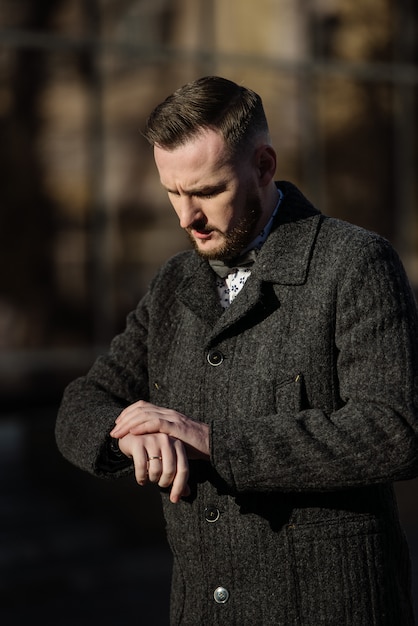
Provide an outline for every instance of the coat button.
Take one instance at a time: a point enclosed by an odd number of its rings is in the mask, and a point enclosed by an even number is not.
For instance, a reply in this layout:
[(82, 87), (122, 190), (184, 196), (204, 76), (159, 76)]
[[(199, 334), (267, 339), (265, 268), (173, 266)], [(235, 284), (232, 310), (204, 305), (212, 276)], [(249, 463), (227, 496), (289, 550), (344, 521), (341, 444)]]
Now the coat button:
[(220, 516), (220, 510), (213, 506), (208, 506), (205, 510), (205, 520), (210, 523), (217, 522)]
[(214, 590), (214, 596), (215, 602), (219, 604), (223, 604), (227, 602), (229, 598), (229, 594), (228, 590), (221, 586)]
[(222, 352), (216, 349), (213, 349), (208, 352), (207, 356), (207, 360), (210, 365), (214, 366), (218, 366), (223, 362), (224, 358)]

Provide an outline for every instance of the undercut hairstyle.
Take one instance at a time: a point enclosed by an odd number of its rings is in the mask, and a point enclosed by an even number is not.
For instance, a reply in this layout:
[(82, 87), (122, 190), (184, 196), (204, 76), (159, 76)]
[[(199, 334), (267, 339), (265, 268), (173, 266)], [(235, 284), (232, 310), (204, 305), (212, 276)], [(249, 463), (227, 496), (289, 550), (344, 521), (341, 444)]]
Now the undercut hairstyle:
[(255, 137), (263, 134), (268, 139), (269, 130), (261, 98), (258, 94), (229, 80), (215, 76), (207, 76), (186, 84), (169, 96), (152, 111), (146, 123), (144, 134), (149, 143), (170, 150), (184, 144), (204, 130), (215, 130), (221, 134), (229, 150), (232, 157), (251, 144)]

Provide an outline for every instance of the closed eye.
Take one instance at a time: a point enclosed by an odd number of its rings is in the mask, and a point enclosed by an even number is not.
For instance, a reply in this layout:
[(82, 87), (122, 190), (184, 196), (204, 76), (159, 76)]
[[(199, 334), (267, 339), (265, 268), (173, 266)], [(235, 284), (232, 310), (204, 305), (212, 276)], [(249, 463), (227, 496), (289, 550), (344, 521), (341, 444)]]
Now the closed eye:
[(215, 187), (206, 188), (193, 190), (188, 193), (196, 197), (208, 199), (216, 196), (225, 191), (226, 185), (222, 184), (222, 185)]
[[(222, 184), (215, 187), (208, 187), (193, 189), (188, 190), (183, 192), (185, 196), (205, 199), (209, 199), (214, 197), (222, 193), (226, 190), (226, 184)], [(178, 190), (165, 188), (169, 195), (178, 196), (183, 195)]]
[(211, 198), (217, 195), (217, 193), (215, 192), (197, 192), (193, 194), (195, 197), (207, 199)]

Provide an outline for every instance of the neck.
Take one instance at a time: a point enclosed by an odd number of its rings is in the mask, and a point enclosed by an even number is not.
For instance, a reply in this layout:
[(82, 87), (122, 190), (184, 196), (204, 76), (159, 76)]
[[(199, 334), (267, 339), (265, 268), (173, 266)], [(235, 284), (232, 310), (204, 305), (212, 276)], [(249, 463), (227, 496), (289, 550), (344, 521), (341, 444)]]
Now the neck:
[(257, 226), (257, 233), (261, 231), (266, 225), (270, 219), (278, 203), (279, 199), (279, 193), (277, 188), (274, 182), (266, 189), (266, 199), (264, 204), (265, 208), (262, 213), (260, 220)]

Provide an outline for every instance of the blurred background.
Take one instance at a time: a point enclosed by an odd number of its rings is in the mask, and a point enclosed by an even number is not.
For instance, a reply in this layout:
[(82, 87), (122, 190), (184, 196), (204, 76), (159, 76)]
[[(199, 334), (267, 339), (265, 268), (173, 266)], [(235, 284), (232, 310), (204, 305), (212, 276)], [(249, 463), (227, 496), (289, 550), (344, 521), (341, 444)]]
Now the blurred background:
[[(126, 315), (142, 295), (160, 263), (188, 245), (158, 181), (151, 150), (140, 133), (151, 109), (177, 87), (204, 74), (219, 74), (250, 87), (262, 95), (279, 159), (277, 177), (293, 181), (324, 212), (376, 231), (396, 245), (414, 289), (418, 293), (417, 120), (417, 6), (415, 0), (163, 0), (0, 0), (0, 530), (0, 623), (5, 626), (41, 622), (48, 626), (167, 624), (170, 561), (157, 493), (152, 488), (139, 489), (130, 478), (117, 483), (94, 479), (69, 465), (56, 451), (53, 431), (56, 412), (65, 384), (87, 370), (115, 333), (123, 329)], [(414, 594), (418, 597), (418, 524), (417, 481), (397, 485), (401, 516), (410, 544), (414, 570)]]

